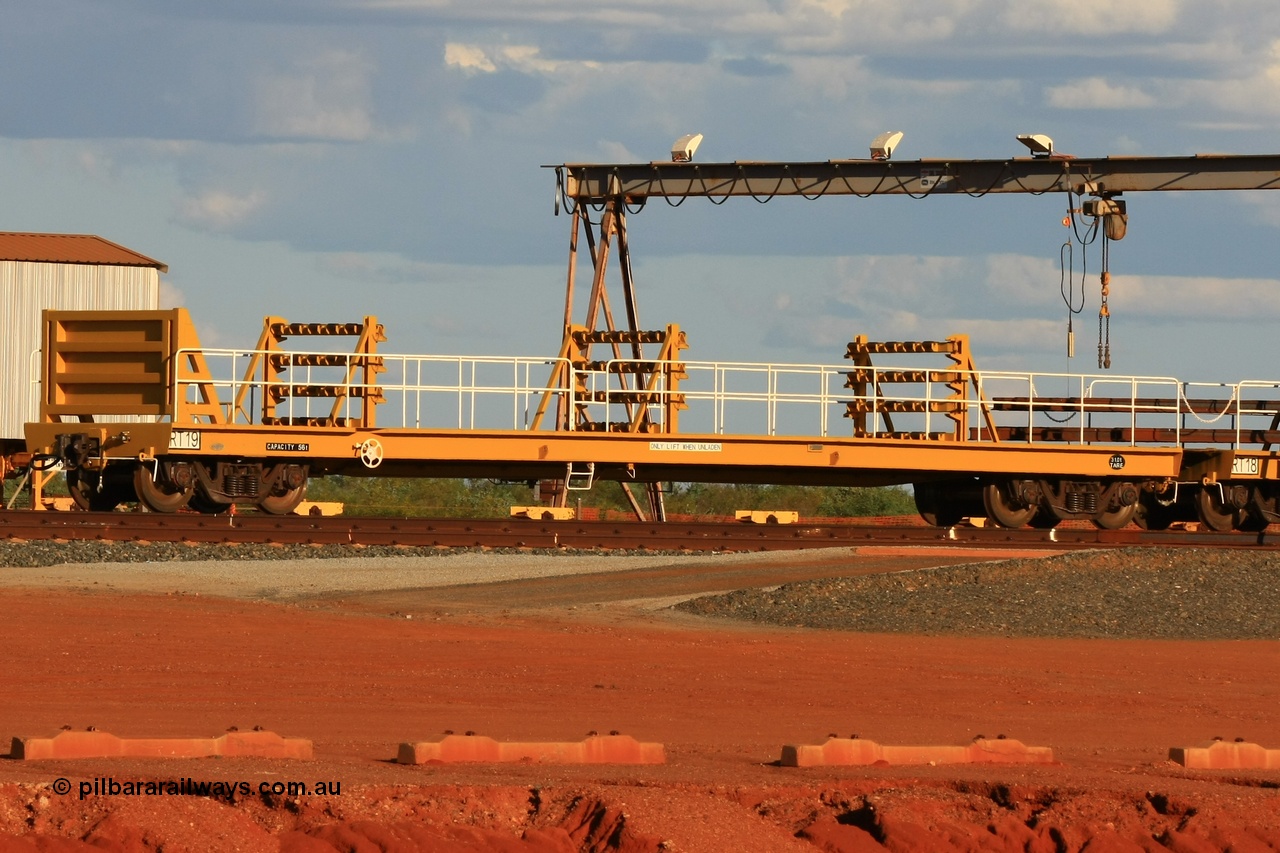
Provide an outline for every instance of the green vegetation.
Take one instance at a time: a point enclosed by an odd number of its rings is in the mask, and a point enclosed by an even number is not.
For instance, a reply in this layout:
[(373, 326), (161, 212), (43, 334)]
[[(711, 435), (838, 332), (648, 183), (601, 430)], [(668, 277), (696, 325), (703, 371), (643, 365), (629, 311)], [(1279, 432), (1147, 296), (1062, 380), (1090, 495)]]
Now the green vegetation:
[[(535, 505), (532, 488), (524, 484), (496, 483), (484, 480), (368, 478), (332, 477), (310, 480), (307, 498), (314, 501), (343, 501), (346, 515), (384, 516), (491, 517), (506, 515), (512, 505)], [(675, 484), (664, 500), (669, 515), (731, 516), (738, 509), (794, 510), (804, 517), (861, 517), (881, 515), (914, 515), (916, 511), (912, 494), (903, 488), (820, 487), (698, 484)], [(603, 481), (589, 491), (571, 493), (570, 504), (607, 511), (630, 512), (620, 487)], [(643, 502), (643, 490), (636, 489), (637, 497)]]
[(532, 490), (528, 485), (495, 483), (485, 480), (378, 478), (332, 476), (308, 481), (307, 499), (314, 501), (339, 501), (344, 503), (344, 514), (362, 516), (411, 517), (500, 517), (508, 514), (510, 506), (534, 504)]
[[(342, 502), (347, 515), (399, 517), (501, 517), (507, 515), (511, 506), (536, 504), (532, 488), (524, 483), (496, 483), (484, 480), (375, 478), (333, 476), (309, 481), (307, 499)], [(670, 515), (729, 516), (741, 509), (797, 511), (802, 518), (914, 515), (916, 511), (912, 494), (904, 488), (815, 487), (792, 486), (694, 484), (671, 484), (664, 500)], [(630, 508), (618, 484), (599, 481), (592, 490), (570, 493), (571, 505), (630, 514)], [(68, 494), (64, 477), (58, 476), (45, 485), (45, 495), (62, 496)], [(13, 498), (20, 481), (14, 478), (3, 481), (3, 505)], [(26, 491), (15, 503), (15, 508), (28, 508), (31, 502)], [(645, 498), (641, 484), (635, 484), (635, 494), (644, 506)]]
[[(11, 471), (6, 479), (0, 482), (0, 508), (8, 507), (10, 500), (14, 501), (14, 509), (27, 509), (31, 508), (30, 487), (29, 481), (24, 481), (20, 473)], [(45, 484), (43, 492), (46, 497), (64, 497), (69, 495), (67, 488), (65, 477), (59, 474)], [(21, 486), (22, 494), (14, 500), (15, 495)]]

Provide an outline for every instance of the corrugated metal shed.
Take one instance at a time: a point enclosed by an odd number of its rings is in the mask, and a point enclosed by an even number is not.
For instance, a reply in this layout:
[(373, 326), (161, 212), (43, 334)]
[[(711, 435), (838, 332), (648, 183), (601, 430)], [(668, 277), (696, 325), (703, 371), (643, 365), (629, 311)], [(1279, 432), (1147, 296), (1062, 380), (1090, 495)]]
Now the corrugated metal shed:
[(97, 236), (0, 232), (0, 384), (0, 442), (11, 442), (23, 438), (23, 423), (38, 419), (39, 348), (41, 344), (40, 314), (45, 309), (94, 310), (117, 309), (155, 309), (159, 307), (159, 274), (168, 270), (167, 265)]

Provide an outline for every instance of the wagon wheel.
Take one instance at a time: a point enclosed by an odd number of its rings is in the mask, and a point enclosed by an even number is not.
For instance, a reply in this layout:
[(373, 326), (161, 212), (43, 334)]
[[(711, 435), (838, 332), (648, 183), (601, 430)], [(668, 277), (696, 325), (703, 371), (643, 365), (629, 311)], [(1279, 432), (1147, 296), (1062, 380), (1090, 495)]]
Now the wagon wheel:
[(114, 476), (107, 476), (104, 483), (102, 474), (89, 472), (83, 469), (67, 472), (67, 482), (69, 494), (78, 508), (88, 511), (112, 511), (121, 503), (131, 500), (135, 497), (125, 482)]
[(275, 515), (282, 515), (289, 514), (301, 503), (305, 496), (307, 487), (306, 466), (301, 467), (301, 480), (298, 486), (290, 488), (284, 481), (284, 474), (288, 469), (283, 466), (276, 466), (268, 480), (273, 482), (270, 493), (260, 499), (257, 506), (264, 512)]
[(1195, 502), (1198, 516), (1205, 525), (1214, 531), (1225, 532), (1233, 530), (1243, 520), (1244, 512), (1224, 504), (1220, 487), (1213, 487), (1201, 487), (1197, 493)]
[(1137, 508), (1137, 504), (1128, 504), (1115, 509), (1103, 512), (1092, 519), (1093, 524), (1100, 529), (1109, 530), (1115, 530), (1123, 528), (1134, 518)]
[(1277, 507), (1272, 495), (1270, 486), (1257, 485), (1252, 488), (1248, 511), (1250, 519), (1250, 525), (1247, 529), (1251, 531), (1265, 531), (1275, 516)]
[(163, 480), (156, 482), (151, 464), (141, 463), (134, 469), (133, 484), (139, 501), (150, 510), (162, 513), (176, 512), (188, 504), (195, 490), (194, 483), (182, 488)]
[(278, 494), (274, 493), (260, 499), (258, 506), (264, 512), (275, 515), (284, 515), (293, 511), (304, 499), (306, 491), (306, 482), (295, 488), (286, 490)]
[(1038, 506), (1027, 504), (1012, 497), (1010, 483), (1006, 482), (992, 483), (983, 487), (982, 495), (988, 518), (1004, 528), (1017, 529), (1025, 526), (1035, 518), (1039, 510)]
[(914, 498), (917, 509), (922, 519), (928, 524), (938, 527), (950, 527), (960, 522), (964, 516), (961, 509), (944, 495), (942, 490), (936, 483), (913, 483)]

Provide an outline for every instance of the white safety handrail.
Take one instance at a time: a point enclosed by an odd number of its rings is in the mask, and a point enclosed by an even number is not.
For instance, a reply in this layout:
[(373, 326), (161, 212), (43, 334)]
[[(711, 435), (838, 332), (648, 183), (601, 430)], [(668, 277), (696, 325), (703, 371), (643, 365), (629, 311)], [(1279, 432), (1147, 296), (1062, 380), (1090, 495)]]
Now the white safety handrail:
[[(200, 387), (213, 387), (229, 421), (255, 423), (261, 397), (276, 388), (322, 384), (340, 390), (344, 399), (341, 416), (351, 419), (366, 402), (366, 393), (380, 391), (385, 402), (377, 406), (377, 426), (386, 428), (527, 429), (530, 416), (543, 392), (552, 366), (565, 360), (550, 358), (372, 355), (336, 352), (266, 351), (230, 349), (200, 349), (212, 377), (179, 379), (174, 390), (174, 403), (195, 403)], [(358, 366), (352, 373), (362, 372), (361, 361), (374, 360), (382, 367), (369, 383), (346, 380), (347, 367), (318, 366), (286, 367), (281, 379), (243, 378), (244, 371), (255, 357), (282, 356), (342, 356)], [(318, 417), (330, 413), (334, 398), (283, 395), (276, 406), (283, 417)], [(228, 410), (242, 390), (248, 395), (248, 422), (242, 413)], [(492, 400), (501, 402), (497, 411), (485, 405)], [(198, 350), (179, 350), (178, 357)], [(494, 421), (494, 411), (506, 412)], [(572, 403), (573, 390), (565, 392)]]
[[(225, 410), (243, 389), (252, 409), (276, 386), (329, 384), (345, 395), (344, 415), (358, 414), (368, 391), (379, 389), (385, 401), (376, 407), (378, 428), (529, 429), (533, 414), (548, 392), (570, 413), (584, 408), (596, 422), (608, 422), (639, 405), (649, 406), (649, 420), (665, 431), (666, 403), (680, 401), (679, 433), (812, 436), (849, 435), (846, 403), (860, 402), (872, 435), (880, 433), (890, 416), (896, 432), (932, 435), (941, 422), (951, 431), (962, 416), (970, 431), (961, 440), (989, 442), (1002, 439), (991, 433), (987, 417), (1006, 435), (1004, 442), (1039, 443), (1038, 431), (1050, 431), (1055, 442), (1137, 444), (1147, 428), (1182, 444), (1187, 414), (1206, 426), (1231, 418), (1230, 437), (1213, 435), (1211, 444), (1257, 445), (1256, 433), (1280, 426), (1280, 383), (1253, 381), (1231, 384), (1185, 383), (1171, 377), (925, 370), (931, 380), (944, 373), (954, 380), (894, 384), (887, 375), (904, 371), (900, 366), (857, 367), (867, 380), (861, 397), (845, 381), (853, 366), (846, 364), (784, 364), (673, 360), (613, 359), (596, 370), (574, 370), (570, 361), (550, 358), (329, 353), (201, 349), (212, 378), (183, 379), (174, 390), (175, 400), (196, 400), (197, 386), (213, 386)], [(356, 365), (375, 359), (383, 369), (367, 384), (346, 381), (347, 367), (288, 367), (279, 380), (242, 379), (250, 359), (280, 354), (342, 356)], [(283, 393), (276, 407), (285, 416), (315, 417), (332, 411), (332, 398), (297, 398)], [(1203, 399), (1221, 403), (1222, 411), (1207, 415), (1192, 411)], [(554, 369), (573, 379), (563, 387), (546, 389)], [(638, 362), (650, 366), (646, 373), (627, 368)], [(1110, 429), (1129, 438), (1105, 439)], [(554, 429), (556, 418), (545, 417), (544, 428)], [(226, 412), (243, 422), (243, 412)], [(618, 376), (631, 377), (622, 388)]]

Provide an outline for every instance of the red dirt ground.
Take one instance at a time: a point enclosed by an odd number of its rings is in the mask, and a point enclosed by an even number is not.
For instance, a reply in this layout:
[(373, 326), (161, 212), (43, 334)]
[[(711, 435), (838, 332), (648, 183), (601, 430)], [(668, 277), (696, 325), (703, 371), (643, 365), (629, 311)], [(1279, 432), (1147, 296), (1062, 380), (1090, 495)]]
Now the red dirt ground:
[[(1167, 760), (1169, 747), (1202, 745), (1215, 735), (1280, 747), (1280, 645), (1274, 642), (1029, 640), (868, 635), (711, 623), (622, 604), (523, 607), (501, 595), (464, 611), (440, 588), (283, 605), (200, 596), (1, 590), (3, 655), (0, 659), (0, 736), (51, 736), (67, 725), (134, 737), (208, 736), (255, 726), (315, 741), (316, 759), (307, 763), (245, 759), (0, 761), (0, 851), (344, 850), (569, 851), (935, 851), (1280, 851), (1280, 771), (1189, 771)], [(392, 763), (399, 742), (436, 738), (446, 730), (475, 732), (508, 741), (571, 740), (612, 730), (666, 744), (668, 763), (662, 766), (400, 765)], [(884, 744), (965, 744), (976, 735), (1004, 735), (1054, 749), (1058, 764), (1045, 767), (988, 766), (783, 768), (777, 765), (782, 746), (856, 733)], [(342, 792), (324, 796), (78, 796), (81, 782), (187, 780), (338, 782)], [(50, 787), (60, 777), (73, 785), (65, 796)]]

